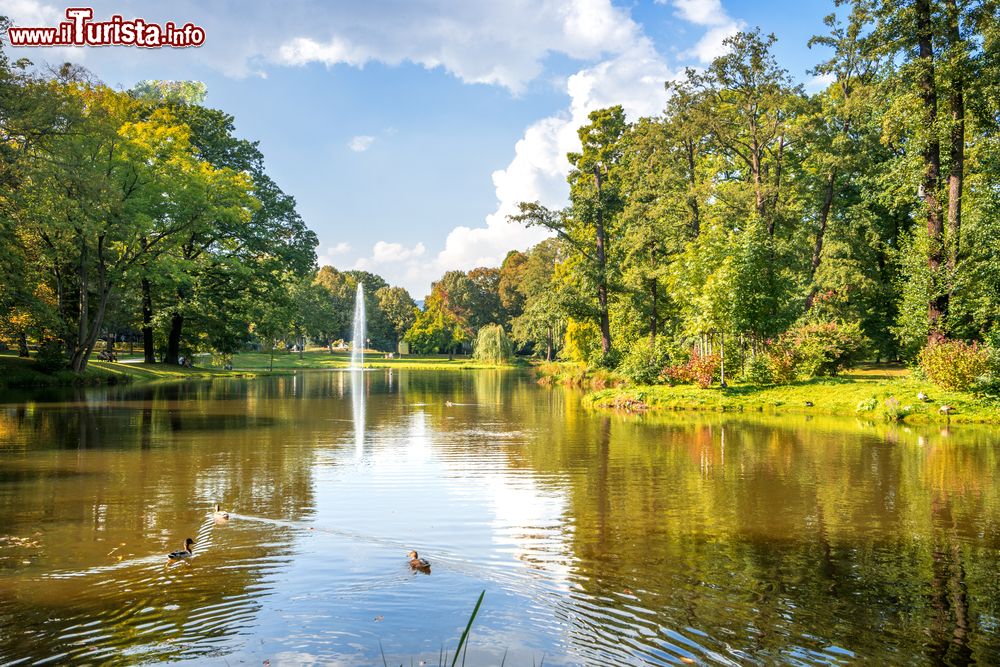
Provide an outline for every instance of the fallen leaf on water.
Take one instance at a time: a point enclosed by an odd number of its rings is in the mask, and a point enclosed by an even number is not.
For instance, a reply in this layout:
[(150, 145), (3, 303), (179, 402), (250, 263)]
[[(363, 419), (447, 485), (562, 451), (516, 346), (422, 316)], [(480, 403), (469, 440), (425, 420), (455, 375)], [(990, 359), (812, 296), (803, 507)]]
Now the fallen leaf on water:
[(688, 664), (694, 664), (695, 662), (696, 661), (690, 658), (681, 656), (680, 659), (683, 663)]

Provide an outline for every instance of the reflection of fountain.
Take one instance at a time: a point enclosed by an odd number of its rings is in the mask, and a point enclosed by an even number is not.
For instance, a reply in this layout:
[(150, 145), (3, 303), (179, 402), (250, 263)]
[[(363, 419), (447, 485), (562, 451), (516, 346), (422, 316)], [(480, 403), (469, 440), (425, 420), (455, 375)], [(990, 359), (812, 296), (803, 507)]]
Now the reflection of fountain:
[(366, 333), (365, 308), (363, 290), (363, 284), (359, 282), (357, 286), (356, 299), (353, 324), (353, 336), (351, 350), (351, 359), (350, 368), (353, 370), (359, 370), (363, 368), (364, 351), (366, 340)]
[(364, 442), (365, 416), (366, 412), (365, 405), (365, 390), (364, 383), (365, 377), (360, 368), (354, 370), (350, 373), (351, 379), (352, 414), (355, 440), (355, 454), (357, 461), (363, 457)]

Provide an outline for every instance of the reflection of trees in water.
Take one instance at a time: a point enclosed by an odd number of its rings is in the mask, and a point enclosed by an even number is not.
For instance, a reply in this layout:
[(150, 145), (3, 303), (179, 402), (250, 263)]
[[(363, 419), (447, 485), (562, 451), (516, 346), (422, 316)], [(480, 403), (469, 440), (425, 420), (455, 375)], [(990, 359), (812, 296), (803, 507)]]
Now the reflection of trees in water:
[[(983, 430), (931, 435), (821, 423), (790, 426), (687, 416), (687, 421), (660, 423), (606, 415), (583, 415), (569, 402), (560, 414), (551, 411), (559, 402), (541, 399), (524, 420), (546, 425), (545, 436), (512, 453), (512, 465), (527, 465), (541, 473), (570, 470), (568, 494), (576, 561), (573, 579), (589, 603), (565, 609), (564, 616), (577, 626), (573, 633), (582, 643), (605, 636), (608, 651), (635, 636), (635, 625), (645, 625), (656, 637), (659, 624), (673, 629), (698, 628), (714, 639), (688, 636), (714, 649), (725, 650), (725, 643), (764, 659), (790, 660), (795, 646), (818, 651), (831, 644), (854, 650), (862, 658), (921, 655), (930, 660), (961, 663), (1000, 650), (1000, 638), (984, 629), (997, 620), (999, 494), (993, 481), (1000, 469), (996, 450)], [(593, 608), (594, 598), (632, 619)], [(942, 488), (948, 492), (948, 503), (933, 500)]]
[[(5, 533), (30, 535), (40, 530), (46, 571), (76, 572), (76, 578), (23, 580), (0, 569), (0, 624), (11, 630), (0, 634), (0, 657), (49, 656), (66, 649), (78, 655), (91, 646), (123, 648), (135, 644), (149, 646), (141, 630), (152, 622), (162, 625), (161, 635), (178, 640), (141, 656), (142, 660), (176, 658), (195, 645), (208, 651), (207, 638), (229, 635), (245, 627), (267, 589), (267, 579), (289, 558), (294, 531), (281, 525), (244, 522), (239, 530), (211, 529), (205, 524), (209, 507), (217, 500), (241, 513), (285, 520), (300, 520), (312, 510), (314, 493), (312, 471), (316, 428), (307, 427), (313, 420), (302, 402), (263, 399), (276, 394), (264, 381), (248, 389), (248, 385), (175, 385), (126, 390), (107, 403), (84, 391), (57, 405), (32, 404), (0, 414), (0, 424), (15, 431), (22, 445), (16, 459), (5, 461), (5, 469), (17, 471), (20, 486), (15, 493), (0, 493), (0, 521)], [(195, 561), (164, 571), (159, 555), (178, 546), (187, 535), (197, 537)], [(106, 638), (80, 647), (59, 636), (68, 626), (93, 620)], [(198, 624), (188, 617), (189, 612), (227, 600)], [(123, 556), (123, 565), (103, 573), (94, 566), (117, 566), (116, 554)], [(242, 564), (223, 572), (217, 568), (229, 561)], [(15, 633), (14, 628), (31, 628), (34, 634)], [(156, 565), (144, 564), (142, 558), (154, 556)]]

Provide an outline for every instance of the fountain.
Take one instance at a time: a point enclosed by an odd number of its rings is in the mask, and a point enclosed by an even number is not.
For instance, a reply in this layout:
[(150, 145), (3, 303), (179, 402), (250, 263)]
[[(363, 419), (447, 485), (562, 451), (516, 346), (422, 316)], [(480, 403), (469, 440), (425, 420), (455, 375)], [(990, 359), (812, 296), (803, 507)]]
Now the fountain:
[(363, 375), (364, 351), (366, 340), (366, 325), (363, 286), (359, 281), (357, 287), (353, 326), (353, 339), (351, 345), (351, 359), (350, 363), (352, 400), (356, 459), (362, 460), (364, 444), (365, 396), (364, 379)]
[(364, 351), (366, 340), (366, 335), (365, 308), (363, 290), (363, 284), (359, 282), (357, 286), (356, 299), (353, 324), (353, 336), (351, 350), (350, 370), (359, 370), (363, 369)]

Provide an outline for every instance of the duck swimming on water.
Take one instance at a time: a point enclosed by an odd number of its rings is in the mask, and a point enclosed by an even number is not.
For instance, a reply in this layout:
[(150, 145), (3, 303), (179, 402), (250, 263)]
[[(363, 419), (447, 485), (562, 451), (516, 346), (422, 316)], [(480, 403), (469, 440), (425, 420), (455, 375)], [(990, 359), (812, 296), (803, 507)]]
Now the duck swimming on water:
[(419, 557), (417, 551), (410, 551), (408, 554), (410, 567), (414, 570), (420, 571), (429, 574), (431, 565), (426, 559)]
[(184, 549), (174, 551), (168, 554), (167, 556), (170, 561), (177, 561), (187, 559), (193, 556), (192, 546), (195, 541), (191, 538), (187, 538), (185, 541), (185, 545)]
[(225, 521), (229, 519), (229, 513), (225, 511), (222, 511), (220, 505), (216, 503), (214, 512), (212, 518), (217, 521)]

